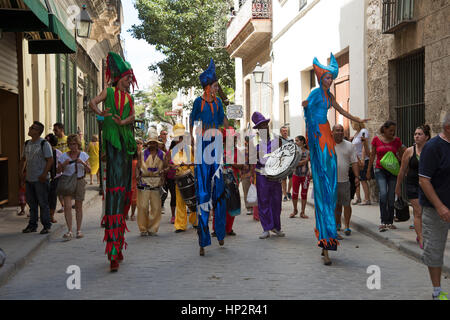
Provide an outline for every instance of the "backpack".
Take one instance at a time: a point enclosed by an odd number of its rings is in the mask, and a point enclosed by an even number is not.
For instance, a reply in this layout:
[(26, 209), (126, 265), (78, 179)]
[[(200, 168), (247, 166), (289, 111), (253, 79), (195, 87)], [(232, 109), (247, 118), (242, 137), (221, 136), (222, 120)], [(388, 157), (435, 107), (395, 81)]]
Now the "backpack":
[[(56, 175), (56, 167), (57, 163), (56, 156), (56, 151), (55, 149), (54, 151), (52, 147), (53, 157), (53, 164), (51, 170), (50, 168), (51, 179), (53, 179)], [(44, 151), (43, 149), (46, 142), (48, 143), (48, 141), (44, 139), (44, 140), (41, 141), (41, 150), (44, 155)], [(31, 140), (26, 140), (25, 143), (25, 147), (26, 147)]]

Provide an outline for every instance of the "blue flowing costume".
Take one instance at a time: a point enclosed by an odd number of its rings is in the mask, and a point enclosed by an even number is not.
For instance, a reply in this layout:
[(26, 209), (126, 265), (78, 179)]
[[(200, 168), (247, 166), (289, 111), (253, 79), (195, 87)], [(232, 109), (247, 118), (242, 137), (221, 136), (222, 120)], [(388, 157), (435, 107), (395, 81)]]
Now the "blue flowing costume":
[[(225, 235), (226, 211), (226, 200), (222, 195), (225, 189), (225, 185), (223, 177), (223, 147), (221, 134), (218, 138), (205, 136), (205, 131), (209, 129), (217, 129), (224, 124), (224, 111), (222, 101), (218, 98), (210, 103), (202, 101), (203, 97), (198, 97), (194, 102), (192, 111), (190, 117), (191, 126), (194, 126), (195, 122), (202, 121), (202, 140), (198, 135), (197, 138), (195, 152), (195, 171), (197, 206), (197, 210), (199, 222), (197, 231), (199, 238), (199, 243), (200, 247), (205, 247), (211, 245), (211, 238), (208, 225), (210, 209), (214, 209), (215, 219), (215, 232), (219, 241), (224, 239)], [(210, 67), (199, 77), (204, 87), (206, 82), (216, 81), (214, 64), (211, 59)], [(204, 157), (205, 154), (206, 154), (215, 161)]]
[(315, 232), (318, 239), (318, 245), (327, 250), (336, 250), (338, 245), (335, 215), (335, 211), (337, 196), (337, 158), (335, 150), (335, 144), (327, 118), (328, 109), (332, 106), (331, 98), (329, 90), (325, 92), (322, 85), (323, 76), (330, 72), (335, 80), (338, 74), (338, 64), (332, 54), (330, 66), (322, 66), (315, 57), (313, 64), (320, 86), (320, 87), (313, 90), (307, 98), (308, 104), (304, 112), (307, 130), (307, 134), (314, 188), (314, 195), (316, 226)]

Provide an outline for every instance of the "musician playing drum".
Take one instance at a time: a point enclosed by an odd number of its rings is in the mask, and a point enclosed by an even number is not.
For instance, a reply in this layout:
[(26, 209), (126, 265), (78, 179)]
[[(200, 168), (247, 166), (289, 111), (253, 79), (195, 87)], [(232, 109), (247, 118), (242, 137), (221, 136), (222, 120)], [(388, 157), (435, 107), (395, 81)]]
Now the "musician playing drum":
[(255, 125), (253, 128), (258, 130), (260, 134), (260, 141), (257, 147), (257, 152), (258, 158), (255, 171), (256, 171), (256, 183), (258, 198), (258, 206), (260, 222), (263, 228), (263, 234), (258, 238), (263, 239), (270, 237), (270, 231), (281, 237), (286, 236), (281, 230), (281, 223), (280, 219), (282, 206), (282, 190), (281, 181), (276, 181), (270, 180), (265, 176), (264, 167), (267, 159), (261, 156), (261, 155), (273, 152), (281, 145), (280, 138), (278, 137), (271, 138), (271, 136), (268, 124), (271, 120), (265, 118), (260, 112), (254, 112), (252, 116), (252, 120)]
[[(184, 124), (178, 123), (173, 128), (173, 132), (174, 140), (177, 144), (168, 154), (171, 164), (168, 166), (176, 170), (175, 180), (181, 176), (191, 173), (193, 178), (194, 176), (193, 170), (194, 156), (191, 146), (185, 143), (182, 143), (185, 134), (190, 135), (186, 132)], [(184, 232), (187, 228), (188, 212), (186, 203), (180, 191), (179, 187), (176, 182), (176, 210), (174, 227), (176, 233)], [(196, 229), (198, 224), (196, 212), (190, 212), (189, 217), (189, 221)], [(195, 188), (192, 193), (195, 195)]]

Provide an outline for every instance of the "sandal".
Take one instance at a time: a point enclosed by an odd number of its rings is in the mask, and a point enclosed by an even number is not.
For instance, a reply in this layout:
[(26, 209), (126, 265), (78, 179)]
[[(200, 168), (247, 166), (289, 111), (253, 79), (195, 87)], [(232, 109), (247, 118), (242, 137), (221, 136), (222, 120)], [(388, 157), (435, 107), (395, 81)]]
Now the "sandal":
[(352, 229), (348, 228), (344, 230), (345, 235), (350, 236), (351, 234), (351, 230)]
[(84, 237), (83, 233), (81, 231), (77, 231), (76, 237), (77, 239), (82, 238)]
[(300, 218), (307, 219), (309, 218), (303, 211), (300, 215)]
[(68, 231), (70, 232), (67, 232), (67, 233), (63, 235), (63, 239), (67, 240), (65, 241), (69, 241), (71, 240), (73, 236), (72, 232)]
[(298, 212), (299, 211), (295, 211), (289, 215), (289, 218), (295, 218), (295, 217)]

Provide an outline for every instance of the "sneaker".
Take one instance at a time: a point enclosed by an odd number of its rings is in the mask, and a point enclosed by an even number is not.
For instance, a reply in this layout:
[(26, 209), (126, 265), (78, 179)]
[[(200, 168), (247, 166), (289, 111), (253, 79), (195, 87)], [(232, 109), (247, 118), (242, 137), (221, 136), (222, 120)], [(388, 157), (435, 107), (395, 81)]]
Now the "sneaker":
[(267, 231), (263, 232), (263, 234), (258, 238), (261, 239), (265, 239), (270, 237), (270, 233)]
[(38, 229), (34, 228), (27, 226), (26, 228), (21, 231), (24, 233), (30, 233), (38, 231), (36, 230)]
[(148, 236), (148, 232), (142, 232), (140, 233), (141, 237), (143, 237)]
[(380, 225), (378, 229), (379, 229), (379, 232), (384, 232), (388, 230), (386, 225), (385, 224), (381, 224), (383, 225)]
[(285, 235), (281, 230), (279, 231), (275, 229), (273, 229), (270, 231), (274, 233), (279, 237), (284, 237)]
[(446, 292), (441, 291), (438, 296), (436, 296), (432, 295), (434, 301), (435, 300), (449, 300), (448, 297), (448, 293)]
[(40, 231), (40, 234), (46, 234), (50, 233), (50, 229), (44, 228)]
[(284, 196), (283, 201), (283, 202), (287, 202), (288, 200), (287, 196)]

